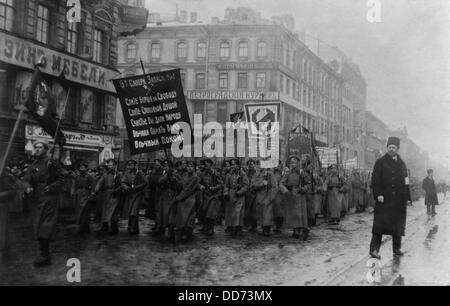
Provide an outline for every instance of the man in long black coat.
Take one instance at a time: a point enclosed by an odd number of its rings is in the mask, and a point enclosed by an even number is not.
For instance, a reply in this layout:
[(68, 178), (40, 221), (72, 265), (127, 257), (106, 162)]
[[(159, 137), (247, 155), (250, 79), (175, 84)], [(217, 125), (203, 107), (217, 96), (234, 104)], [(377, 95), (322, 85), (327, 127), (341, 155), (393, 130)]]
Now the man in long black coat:
[(373, 234), (370, 246), (370, 255), (374, 258), (380, 259), (379, 252), (383, 235), (392, 235), (393, 247), (394, 256), (402, 256), (401, 247), (401, 237), (405, 235), (406, 218), (407, 204), (411, 203), (411, 199), (409, 187), (409, 181), (407, 167), (398, 154), (401, 140), (395, 137), (390, 137), (387, 144), (387, 154), (376, 161), (373, 172), (371, 184), (375, 201), (374, 219), (372, 233)]
[(436, 215), (435, 206), (436, 205), (438, 205), (438, 201), (437, 192), (435, 184), (433, 177), (433, 171), (434, 170), (430, 169), (426, 171), (428, 175), (423, 181), (422, 187), (425, 191), (425, 204), (427, 207), (427, 214), (430, 215)]

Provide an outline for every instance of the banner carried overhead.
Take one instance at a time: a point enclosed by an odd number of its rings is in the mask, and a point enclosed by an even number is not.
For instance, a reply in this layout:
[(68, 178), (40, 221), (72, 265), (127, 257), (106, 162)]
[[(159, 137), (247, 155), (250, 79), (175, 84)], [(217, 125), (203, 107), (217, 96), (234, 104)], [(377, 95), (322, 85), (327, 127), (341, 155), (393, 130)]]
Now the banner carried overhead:
[(112, 80), (117, 91), (126, 125), (130, 146), (130, 150), (132, 155), (163, 150), (170, 148), (173, 143), (181, 143), (183, 139), (182, 133), (176, 135), (172, 134), (172, 126), (179, 122), (185, 122), (190, 125), (189, 116), (183, 91), (179, 69), (172, 70)]
[(322, 167), (326, 168), (332, 165), (337, 165), (339, 164), (340, 156), (340, 151), (338, 147), (331, 148), (325, 147), (316, 147), (316, 149), (318, 153), (319, 158), (322, 164)]

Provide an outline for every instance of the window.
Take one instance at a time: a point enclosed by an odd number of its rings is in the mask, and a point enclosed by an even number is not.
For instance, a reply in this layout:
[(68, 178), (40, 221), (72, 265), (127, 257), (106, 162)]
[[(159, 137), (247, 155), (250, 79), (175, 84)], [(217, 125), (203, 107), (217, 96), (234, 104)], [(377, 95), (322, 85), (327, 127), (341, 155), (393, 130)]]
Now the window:
[(238, 89), (247, 89), (248, 87), (248, 74), (245, 72), (241, 72), (239, 73), (238, 74)]
[(13, 0), (0, 0), (0, 29), (5, 29), (3, 30), (11, 31), (13, 26), (14, 9), (13, 4)]
[(205, 89), (205, 74), (203, 73), (197, 73), (196, 76), (196, 81), (195, 88), (198, 89)]
[(187, 44), (184, 42), (179, 42), (177, 46), (177, 58), (186, 58), (187, 56)]
[(158, 43), (153, 43), (151, 46), (151, 59), (154, 60), (159, 60), (161, 56), (161, 45)]
[(228, 73), (219, 73), (219, 88), (228, 88)]
[(130, 59), (135, 59), (136, 57), (136, 45), (133, 43), (131, 43), (127, 45), (127, 58)]
[(37, 27), (36, 38), (39, 41), (43, 43), (48, 43), (48, 39), (50, 24), (50, 22), (49, 17), (50, 19), (49, 9), (44, 6), (40, 5), (38, 5), (37, 23)]
[(239, 57), (248, 57), (248, 42), (240, 42), (239, 44), (238, 53)]
[(67, 36), (67, 52), (76, 54), (77, 52), (78, 31), (78, 24), (75, 22), (70, 22), (68, 23)]
[(206, 43), (202, 42), (197, 44), (197, 57), (200, 58), (205, 58), (206, 56)]
[(266, 57), (267, 55), (267, 44), (264, 42), (259, 42), (257, 46), (257, 56), (260, 57)]
[(93, 112), (93, 123), (96, 128), (101, 128), (103, 127), (104, 117), (104, 106), (103, 108), (104, 102), (104, 96), (97, 94), (98, 95), (94, 95)]
[(287, 95), (289, 95), (290, 97), (291, 93), (291, 89), (290, 85), (291, 87), (291, 82), (289, 78), (287, 78), (286, 83), (286, 91)]
[(225, 58), (229, 57), (230, 55), (230, 44), (227, 42), (222, 42), (220, 45), (220, 57)]
[(266, 73), (262, 72), (256, 74), (256, 88), (265, 88), (266, 86)]
[(94, 32), (94, 37), (93, 56), (93, 60), (99, 63), (102, 63), (103, 61), (103, 48), (104, 44), (103, 39), (103, 33), (101, 30), (95, 29)]
[(205, 117), (205, 101), (195, 101), (194, 104), (194, 114), (201, 114), (202, 116), (202, 123), (204, 123), (206, 118)]

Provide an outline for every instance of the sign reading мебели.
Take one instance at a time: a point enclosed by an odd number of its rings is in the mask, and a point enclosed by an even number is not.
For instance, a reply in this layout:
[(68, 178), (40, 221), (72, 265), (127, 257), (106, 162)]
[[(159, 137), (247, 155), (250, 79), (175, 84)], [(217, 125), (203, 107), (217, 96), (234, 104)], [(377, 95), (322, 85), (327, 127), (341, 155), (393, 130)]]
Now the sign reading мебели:
[(172, 143), (177, 143), (183, 140), (182, 134), (176, 135), (172, 134), (172, 126), (179, 122), (185, 122), (190, 125), (189, 116), (183, 91), (179, 69), (172, 70), (125, 78), (113, 80), (121, 105), (130, 144), (130, 150), (132, 155), (172, 148)]
[(68, 80), (81, 84), (100, 89), (111, 93), (115, 93), (114, 87), (108, 80), (113, 78), (118, 72), (72, 56), (42, 46), (27, 40), (10, 35), (4, 32), (0, 32), (0, 62), (2, 61), (14, 65), (30, 69), (34, 69), (35, 65), (42, 56), (42, 64), (40, 68), (43, 73), (49, 74), (55, 76), (59, 76), (64, 69), (66, 69), (65, 76)]

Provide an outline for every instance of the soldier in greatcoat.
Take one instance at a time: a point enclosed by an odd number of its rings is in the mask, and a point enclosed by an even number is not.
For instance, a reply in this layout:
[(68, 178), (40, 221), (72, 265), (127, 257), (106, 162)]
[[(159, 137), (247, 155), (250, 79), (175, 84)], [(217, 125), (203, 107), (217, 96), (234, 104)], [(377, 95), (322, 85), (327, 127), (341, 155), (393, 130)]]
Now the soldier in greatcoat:
[(434, 170), (431, 169), (427, 170), (427, 177), (423, 180), (422, 187), (425, 192), (425, 204), (427, 207), (427, 214), (430, 215), (436, 215), (435, 206), (439, 204), (438, 201), (437, 192), (435, 182), (433, 176), (433, 171)]
[(203, 227), (200, 231), (205, 235), (210, 236), (214, 234), (214, 227), (220, 211), (220, 204), (221, 206), (220, 198), (222, 191), (223, 187), (223, 183), (221, 175), (217, 171), (212, 168), (214, 162), (210, 159), (205, 159), (205, 168), (200, 177), (200, 185), (199, 187), (202, 192), (202, 206), (201, 213), (203, 221)]
[(195, 200), (196, 192), (199, 187), (200, 179), (196, 175), (195, 170), (196, 166), (194, 161), (188, 161), (186, 165), (186, 169), (181, 176), (181, 182), (182, 189), (175, 199), (176, 203), (176, 211), (174, 223), (176, 234), (180, 237), (182, 242), (186, 242), (192, 238), (195, 225)]
[(283, 223), (284, 217), (284, 196), (281, 192), (279, 187), (279, 183), (280, 183), (283, 176), (283, 164), (280, 160), (278, 166), (273, 171), (276, 183), (275, 187), (276, 189), (276, 193), (273, 205), (274, 225), (275, 225), (274, 232), (274, 233), (279, 234), (282, 232)]
[(285, 174), (280, 182), (280, 190), (285, 196), (284, 202), (285, 206), (284, 221), (284, 227), (293, 230), (293, 237), (297, 239), (301, 237), (306, 240), (309, 230), (308, 226), (307, 205), (304, 196), (302, 199), (302, 193), (306, 193), (306, 189), (302, 190), (302, 182), (300, 164), (300, 158), (293, 156), (290, 159), (290, 165), (289, 172)]
[(64, 184), (64, 178), (61, 167), (58, 162), (51, 160), (48, 156), (48, 152), (49, 148), (47, 143), (37, 141), (34, 145), (35, 153), (35, 161), (29, 166), (26, 174), (24, 180), (27, 184), (26, 193), (29, 200), (30, 207), (34, 229), (35, 238), (39, 241), (40, 250), (40, 254), (34, 263), (35, 266), (44, 266), (52, 264), (49, 249), (50, 243), (55, 237), (58, 214), (58, 196)]
[(128, 233), (132, 235), (139, 235), (139, 210), (142, 199), (144, 194), (143, 193), (145, 187), (147, 183), (143, 172), (137, 169), (137, 162), (134, 160), (129, 160), (127, 163), (127, 168), (122, 178), (121, 184), (123, 193), (123, 200), (122, 218), (128, 219)]
[(339, 176), (337, 166), (332, 164), (329, 168), (328, 175), (326, 179), (325, 183), (327, 190), (326, 201), (327, 211), (329, 222), (335, 225), (340, 223), (341, 214), (342, 210), (342, 193), (341, 191), (344, 186), (344, 182), (343, 178)]
[(372, 233), (372, 238), (370, 246), (370, 255), (374, 258), (380, 259), (379, 251), (382, 240), (382, 235), (392, 235), (392, 243), (394, 256), (402, 256), (401, 245), (402, 237), (405, 233), (407, 206), (411, 201), (407, 168), (404, 162), (398, 154), (400, 146), (400, 139), (396, 137), (389, 137), (387, 145), (387, 154), (377, 160), (374, 166), (371, 185), (373, 189), (373, 194), (376, 201), (374, 213), (374, 217)]
[(258, 159), (256, 162), (256, 172), (253, 179), (250, 187), (254, 191), (255, 195), (256, 216), (257, 220), (257, 225), (261, 227), (261, 231), (260, 235), (268, 237), (270, 234), (271, 227), (273, 226), (273, 203), (275, 199), (276, 195), (278, 191), (276, 179), (271, 169), (261, 169), (261, 163)]
[(102, 193), (102, 214), (101, 218), (102, 224), (101, 232), (108, 232), (112, 235), (117, 235), (119, 231), (118, 223), (119, 219), (120, 211), (119, 212), (122, 198), (121, 174), (117, 170), (117, 163), (115, 159), (109, 159), (106, 163), (106, 171), (98, 181), (94, 191), (91, 196), (92, 200), (100, 193)]
[(151, 232), (155, 232), (158, 227), (156, 217), (156, 207), (158, 204), (161, 192), (159, 184), (159, 179), (162, 177), (163, 173), (162, 161), (159, 159), (155, 159), (153, 162), (153, 166), (151, 171), (147, 179), (147, 186), (149, 194), (149, 200), (148, 207), (150, 219), (155, 221), (155, 225)]
[(93, 191), (94, 187), (94, 179), (88, 172), (88, 166), (84, 163), (80, 163), (78, 173), (75, 178), (75, 191), (76, 213), (76, 222), (79, 226), (79, 234), (86, 234), (90, 232), (90, 226), (89, 228), (91, 207), (90, 206), (94, 201), (89, 197)]
[(323, 203), (323, 199), (326, 191), (325, 183), (323, 179), (319, 169), (316, 173), (316, 170), (313, 175), (314, 183), (314, 193), (313, 200), (314, 204), (315, 226), (317, 222), (317, 220), (322, 213), (323, 207), (322, 208)]
[(366, 208), (365, 205), (364, 200), (365, 184), (361, 179), (359, 172), (356, 171), (353, 173), (353, 177), (351, 182), (352, 186), (352, 190), (351, 197), (352, 207), (356, 208), (356, 212), (358, 213), (360, 212), (364, 212)]
[(256, 173), (255, 164), (255, 160), (251, 159), (247, 161), (247, 172), (246, 172), (249, 182), (249, 187), (246, 194), (245, 199), (245, 205), (244, 226), (248, 227), (249, 232), (256, 232), (257, 230), (256, 210), (255, 193), (251, 186), (252, 186), (252, 182)]
[(4, 170), (0, 177), (0, 254), (2, 259), (6, 259), (10, 258), (10, 250), (9, 237), (10, 233), (9, 226), (9, 206), (11, 202), (15, 200), (17, 186), (16, 181), (13, 175), (8, 169), (4, 169)]
[(231, 169), (225, 180), (223, 195), (228, 204), (226, 208), (226, 218), (225, 223), (226, 227), (230, 227), (231, 229), (229, 233), (232, 236), (242, 236), (242, 228), (244, 224), (245, 202), (245, 195), (247, 192), (249, 185), (249, 181), (245, 171), (241, 168), (239, 159), (234, 158), (230, 160), (231, 165)]

